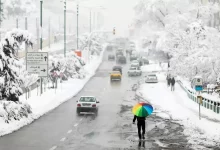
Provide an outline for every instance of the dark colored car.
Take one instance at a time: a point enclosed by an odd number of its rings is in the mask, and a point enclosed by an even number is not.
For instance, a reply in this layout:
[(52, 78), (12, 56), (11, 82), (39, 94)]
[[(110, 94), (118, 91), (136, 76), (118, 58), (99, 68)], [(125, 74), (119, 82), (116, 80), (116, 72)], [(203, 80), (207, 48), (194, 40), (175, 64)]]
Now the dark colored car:
[(113, 46), (112, 45), (108, 45), (106, 48), (107, 51), (112, 51), (113, 50)]
[(125, 56), (119, 56), (117, 59), (117, 63), (126, 64), (127, 61)]
[(130, 57), (130, 61), (137, 60), (138, 57), (137, 56), (131, 55)]
[(125, 55), (122, 53), (124, 52), (119, 51), (116, 52), (116, 57), (121, 56)]
[(114, 71), (119, 71), (122, 75), (122, 67), (120, 66), (115, 66), (111, 69)]
[(110, 54), (109, 56), (108, 54), (108, 60), (115, 60), (115, 55)]
[(149, 64), (149, 60), (148, 60), (145, 58), (143, 58), (143, 63), (148, 65)]

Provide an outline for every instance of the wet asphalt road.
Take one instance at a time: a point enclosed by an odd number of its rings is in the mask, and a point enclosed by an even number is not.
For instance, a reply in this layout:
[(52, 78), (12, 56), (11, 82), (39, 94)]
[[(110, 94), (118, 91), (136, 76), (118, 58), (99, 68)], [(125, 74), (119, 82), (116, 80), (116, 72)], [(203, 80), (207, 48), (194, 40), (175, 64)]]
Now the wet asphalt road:
[[(107, 54), (105, 54), (103, 59), (104, 59), (95, 76), (90, 80), (82, 91), (77, 95), (59, 107), (37, 120), (33, 123), (13, 133), (0, 138), (0, 150), (40, 150), (59, 149), (84, 150), (88, 148), (91, 150), (93, 149), (95, 150), (102, 149), (112, 144), (108, 143), (113, 139), (121, 138), (117, 134), (113, 134), (115, 125), (121, 123), (118, 119), (118, 114), (120, 111), (120, 105), (125, 97), (131, 97), (130, 92), (126, 93), (131, 87), (139, 78), (128, 78), (126, 72), (128, 65), (123, 66), (123, 70), (124, 74), (121, 82), (110, 82), (109, 73), (115, 64), (116, 63), (107, 61)], [(97, 116), (90, 114), (83, 114), (77, 117), (76, 110), (76, 101), (83, 95), (89, 95), (96, 96), (100, 102), (99, 111)]]

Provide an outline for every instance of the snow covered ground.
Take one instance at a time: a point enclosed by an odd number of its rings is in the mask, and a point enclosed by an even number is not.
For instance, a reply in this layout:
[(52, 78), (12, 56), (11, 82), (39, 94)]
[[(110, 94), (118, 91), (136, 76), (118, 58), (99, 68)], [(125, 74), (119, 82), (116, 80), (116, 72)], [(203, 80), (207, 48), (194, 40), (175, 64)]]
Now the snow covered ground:
[(159, 64), (156, 64), (150, 61), (150, 64), (149, 65), (145, 65), (141, 67), (141, 70), (144, 72), (154, 72), (163, 71), (167, 71), (167, 63), (161, 63), (161, 67)]
[[(159, 79), (159, 83), (155, 84), (142, 84), (140, 87), (139, 92), (143, 97), (145, 99), (151, 103), (156, 111), (164, 111), (169, 112), (170, 116), (165, 115), (165, 116), (161, 115), (161, 117), (171, 119), (175, 121), (184, 125), (185, 129), (184, 133), (190, 137), (189, 142), (197, 146), (192, 148), (198, 149), (203, 148), (202, 146), (203, 144), (210, 145), (215, 145), (220, 139), (220, 130), (219, 126), (220, 120), (220, 115), (216, 114), (212, 111), (201, 107), (202, 118), (203, 119), (199, 120), (199, 105), (194, 102), (187, 97), (187, 95), (177, 83), (173, 93), (167, 86), (166, 81), (166, 77), (164, 73), (157, 73)], [(150, 70), (152, 71), (153, 66), (149, 65), (150, 66), (144, 66), (145, 70), (149, 71)], [(155, 68), (158, 69), (156, 64)]]
[[(23, 118), (19, 121), (12, 120), (9, 124), (0, 121), (0, 135), (2, 136), (6, 134), (8, 134), (24, 126), (29, 124), (40, 117), (41, 116), (45, 114), (51, 110), (57, 107), (61, 104), (69, 99), (78, 93), (84, 86), (95, 73), (102, 61), (102, 59), (104, 51), (103, 50), (100, 56), (92, 56), (90, 62), (84, 66), (84, 70), (88, 73), (87, 74), (86, 78), (82, 79), (70, 79), (67, 81), (60, 84), (56, 90), (56, 92), (54, 89), (50, 90), (47, 89), (45, 93), (44, 93), (40, 96), (38, 96), (38, 90), (36, 89), (31, 92), (31, 96), (30, 99), (28, 99), (27, 103), (31, 106), (32, 110), (32, 114), (27, 118)], [(21, 101), (26, 101), (25, 96), (25, 95), (20, 96)]]

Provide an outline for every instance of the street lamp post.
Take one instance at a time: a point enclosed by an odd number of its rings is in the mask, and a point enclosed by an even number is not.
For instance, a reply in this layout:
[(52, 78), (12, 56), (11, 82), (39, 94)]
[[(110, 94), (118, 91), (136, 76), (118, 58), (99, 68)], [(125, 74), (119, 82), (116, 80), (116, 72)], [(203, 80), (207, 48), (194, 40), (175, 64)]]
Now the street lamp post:
[(91, 32), (92, 28), (91, 30), (92, 26), (91, 28), (92, 23), (92, 19), (91, 16), (92, 10), (90, 8), (90, 34), (92, 31)]
[[(43, 5), (43, 0), (40, 0), (40, 48), (42, 52), (42, 42), (43, 44), (42, 35), (42, 21), (43, 23), (42, 19), (43, 15), (42, 9)], [(42, 83), (43, 85), (43, 79), (42, 76), (40, 81), (41, 83), (40, 82), (41, 89), (40, 87), (41, 91), (41, 95), (43, 92), (43, 88)]]
[(78, 32), (79, 28), (78, 26), (79, 24), (79, 4), (77, 2), (77, 51), (78, 49), (78, 36), (79, 30)]
[(43, 44), (42, 35), (42, 21), (43, 23), (42, 19), (43, 15), (42, 9), (43, 5), (43, 0), (40, 0), (40, 48), (42, 52), (42, 42)]
[(64, 57), (66, 57), (66, 0), (64, 0)]

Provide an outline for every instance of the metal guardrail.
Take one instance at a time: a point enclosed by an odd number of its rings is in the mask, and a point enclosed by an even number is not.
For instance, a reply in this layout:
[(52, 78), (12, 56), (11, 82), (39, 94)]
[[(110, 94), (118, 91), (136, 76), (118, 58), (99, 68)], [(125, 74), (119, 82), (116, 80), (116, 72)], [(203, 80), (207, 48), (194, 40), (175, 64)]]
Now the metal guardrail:
[[(202, 102), (201, 106), (205, 107), (207, 109), (214, 110), (212, 111), (218, 114), (220, 114), (220, 102), (217, 102), (213, 100), (206, 98), (203, 96), (202, 97)], [(182, 89), (186, 92), (188, 97), (195, 102), (199, 104), (200, 102), (198, 98), (197, 100), (197, 95), (194, 91), (190, 91), (192, 90), (186, 88), (181, 81), (178, 81), (179, 84)]]

